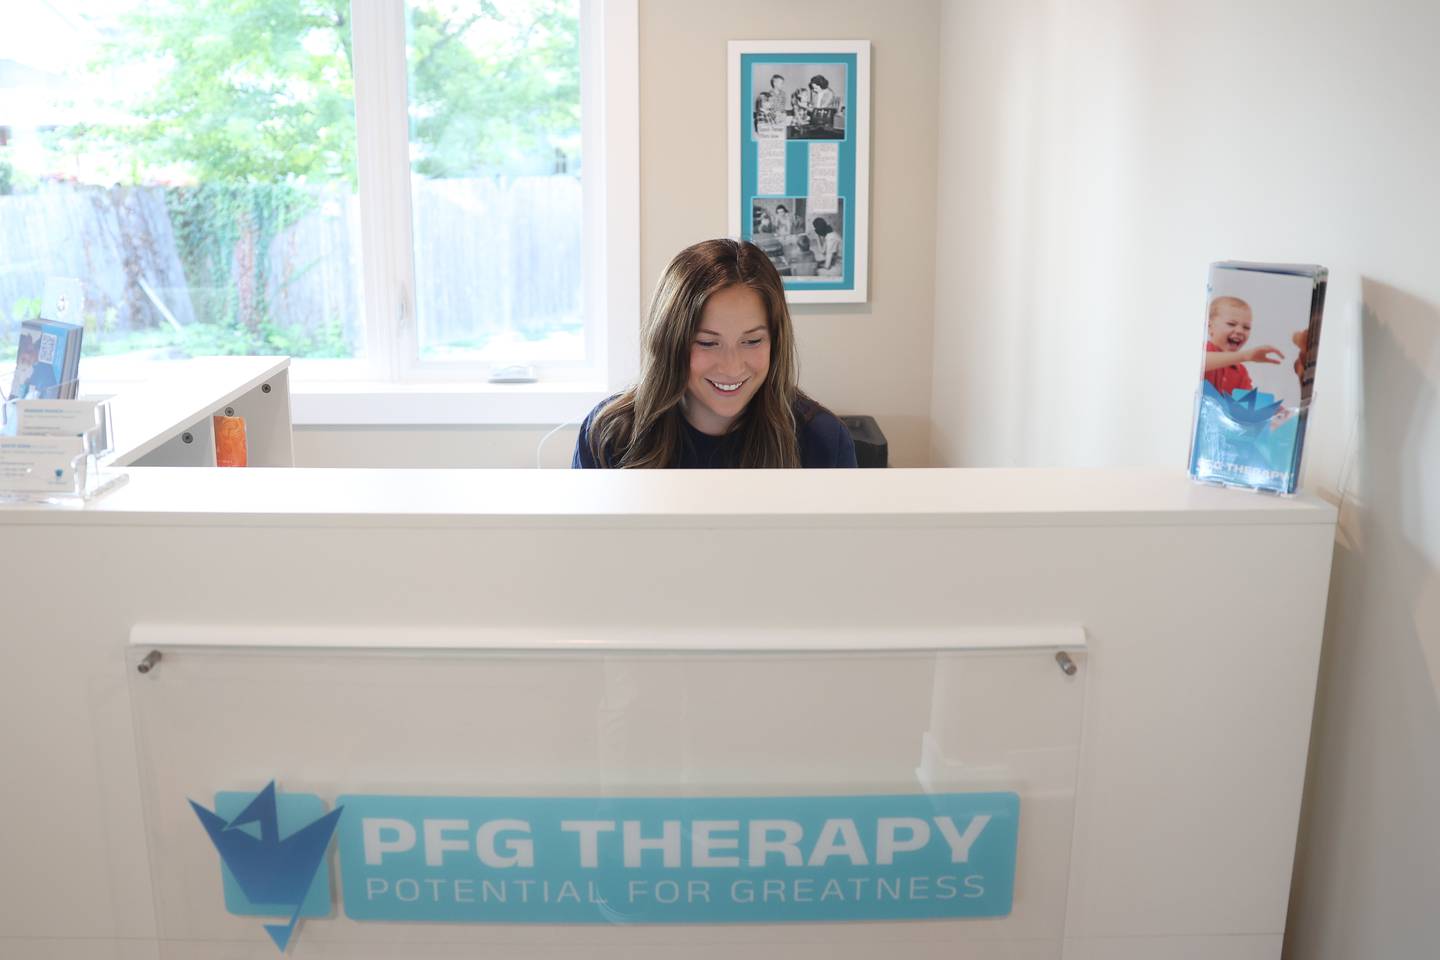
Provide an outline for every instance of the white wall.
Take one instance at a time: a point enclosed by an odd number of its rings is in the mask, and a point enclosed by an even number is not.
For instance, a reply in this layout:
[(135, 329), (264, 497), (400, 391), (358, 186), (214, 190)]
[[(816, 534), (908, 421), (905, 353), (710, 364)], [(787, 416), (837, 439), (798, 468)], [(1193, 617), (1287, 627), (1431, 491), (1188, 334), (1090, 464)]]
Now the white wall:
[(1440, 73), (1432, 48), (1440, 29), (1440, 5), (1428, 0), (1382, 2), (1115, 0), (951, 0), (942, 6), (933, 455), (943, 465), (1183, 464), (1200, 347), (1206, 264), (1224, 258), (1319, 262), (1332, 268), (1306, 480), (1309, 488), (1343, 502), (1287, 951), (1294, 959), (1432, 956), (1440, 935), (1434, 892), (1440, 841), (1440, 586), (1440, 413), (1440, 124), (1435, 105)]
[(535, 468), (538, 458), (544, 468), (568, 468), (578, 433), (578, 426), (567, 426), (552, 434), (549, 426), (495, 426), (475, 427), (435, 425), (406, 427), (386, 426), (296, 426), (293, 434), (295, 466), (303, 467), (352, 468)]

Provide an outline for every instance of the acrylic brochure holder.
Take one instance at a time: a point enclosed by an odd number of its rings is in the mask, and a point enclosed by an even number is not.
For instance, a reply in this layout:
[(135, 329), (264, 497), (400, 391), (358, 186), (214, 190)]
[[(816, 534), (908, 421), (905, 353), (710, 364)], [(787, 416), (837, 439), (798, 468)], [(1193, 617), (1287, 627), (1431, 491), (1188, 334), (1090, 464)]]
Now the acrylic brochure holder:
[(137, 627), (127, 656), (161, 957), (274, 957), (278, 946), (305, 955), (425, 958), (479, 955), (682, 955), (808, 958), (1059, 958), (1062, 950), (1087, 663), (1081, 629), (996, 632), (978, 642), (937, 636), (876, 639), (897, 649), (865, 649), (863, 643), (789, 650), (784, 635), (729, 649), (640, 637), (641, 649), (608, 649), (583, 635), (552, 647), (521, 630), (468, 645), (463, 631), (375, 631), (346, 647), (340, 628)]
[(85, 502), (126, 482), (126, 473), (103, 466), (103, 458), (112, 451), (114, 435), (111, 406), (107, 400), (83, 399), (16, 399), (0, 403), (0, 501), (12, 500), (62, 502)]
[(1189, 473), (1196, 481), (1288, 495), (1297, 491), (1317, 362), (1329, 270), (1319, 265), (1223, 261), (1210, 264), (1201, 379), (1195, 400)]

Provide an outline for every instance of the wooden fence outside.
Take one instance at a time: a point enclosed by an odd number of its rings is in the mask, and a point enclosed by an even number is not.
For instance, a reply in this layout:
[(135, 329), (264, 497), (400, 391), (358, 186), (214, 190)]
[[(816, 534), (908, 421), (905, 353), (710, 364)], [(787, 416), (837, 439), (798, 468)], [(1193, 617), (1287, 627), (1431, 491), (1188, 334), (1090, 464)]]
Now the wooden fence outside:
[[(49, 183), (33, 194), (0, 197), (0, 345), (15, 342), (17, 307), (40, 299), (48, 276), (78, 277), (84, 283), (90, 346), (139, 331), (218, 321), (220, 304), (236, 295), (246, 302), (254, 297), (255, 257), (266, 257), (264, 301), (270, 323), (314, 334), (338, 319), (350, 344), (360, 343), (363, 298), (358, 200), (346, 191), (317, 187), (313, 210), (275, 235), (265, 252), (237, 243), (227, 289), (198, 289), (188, 281), (162, 187), (97, 187)], [(430, 344), (475, 344), (502, 330), (533, 338), (559, 326), (580, 323), (582, 189), (577, 177), (561, 176), (413, 181), (417, 309), (423, 339)]]

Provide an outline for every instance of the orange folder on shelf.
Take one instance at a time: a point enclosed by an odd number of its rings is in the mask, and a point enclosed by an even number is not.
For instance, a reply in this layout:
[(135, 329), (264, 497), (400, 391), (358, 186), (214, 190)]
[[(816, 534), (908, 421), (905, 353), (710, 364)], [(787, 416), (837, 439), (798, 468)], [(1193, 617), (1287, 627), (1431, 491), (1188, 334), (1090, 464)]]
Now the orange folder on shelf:
[(247, 465), (247, 446), (245, 421), (243, 417), (217, 415), (213, 418), (216, 452), (216, 466), (221, 467), (243, 467)]

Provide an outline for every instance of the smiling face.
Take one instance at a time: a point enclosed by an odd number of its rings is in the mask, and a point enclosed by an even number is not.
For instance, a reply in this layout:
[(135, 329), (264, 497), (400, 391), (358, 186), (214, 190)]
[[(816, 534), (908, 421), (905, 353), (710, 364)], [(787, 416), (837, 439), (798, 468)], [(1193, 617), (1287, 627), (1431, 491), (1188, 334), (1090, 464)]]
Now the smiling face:
[(1219, 350), (1229, 352), (1241, 350), (1250, 337), (1253, 320), (1251, 311), (1248, 306), (1240, 305), (1233, 301), (1216, 304), (1209, 321), (1210, 342)]
[(771, 338), (765, 306), (760, 296), (749, 287), (736, 284), (720, 290), (709, 297), (702, 310), (697, 331), (690, 345), (689, 368), (683, 412), (688, 422), (703, 433), (719, 436), (727, 432), (763, 384), (769, 369)]

